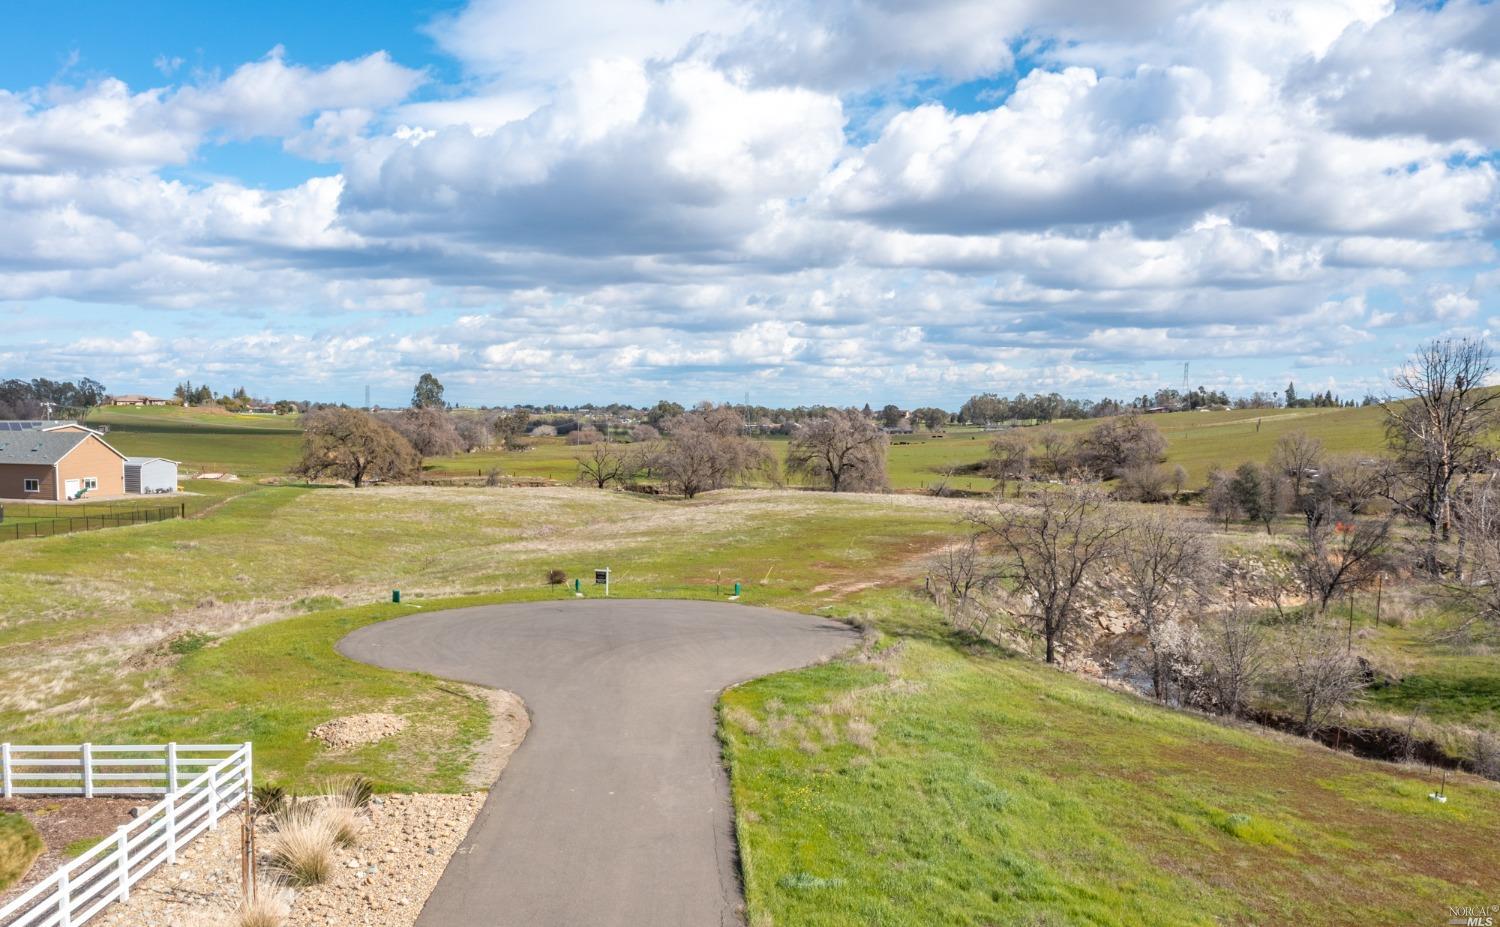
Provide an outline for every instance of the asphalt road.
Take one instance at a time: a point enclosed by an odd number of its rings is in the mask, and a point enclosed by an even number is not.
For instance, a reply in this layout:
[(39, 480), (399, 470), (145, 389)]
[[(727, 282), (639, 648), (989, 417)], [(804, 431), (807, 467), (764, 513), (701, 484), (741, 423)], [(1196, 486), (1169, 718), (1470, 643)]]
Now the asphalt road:
[(721, 603), (592, 599), (588, 600), (480, 607), (415, 615), (363, 628), (339, 642), (340, 652), (367, 663), (508, 689), (525, 699), (533, 724), (419, 917), (418, 927), (708, 927), (740, 924), (742, 904), (727, 778), (720, 761), (713, 708), (719, 692), (730, 684), (817, 661), (852, 646), (856, 636), (847, 626), (815, 617)]

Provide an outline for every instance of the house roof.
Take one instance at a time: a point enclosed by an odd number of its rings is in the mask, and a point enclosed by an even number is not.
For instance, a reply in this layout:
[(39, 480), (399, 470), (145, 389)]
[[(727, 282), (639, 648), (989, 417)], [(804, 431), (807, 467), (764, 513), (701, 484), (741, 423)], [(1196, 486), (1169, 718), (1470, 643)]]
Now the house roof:
[(56, 420), (0, 420), (0, 432), (11, 432), (53, 429), (79, 425), (76, 421)]
[(84, 441), (96, 436), (91, 432), (75, 431), (53, 431), (33, 430), (28, 432), (0, 432), (0, 464), (54, 465)]

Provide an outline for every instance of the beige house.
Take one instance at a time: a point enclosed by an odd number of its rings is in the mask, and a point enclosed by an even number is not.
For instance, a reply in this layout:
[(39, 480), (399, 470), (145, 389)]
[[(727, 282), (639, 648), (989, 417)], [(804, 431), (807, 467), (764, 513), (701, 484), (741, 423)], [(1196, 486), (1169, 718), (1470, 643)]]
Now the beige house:
[(170, 404), (169, 400), (161, 398), (152, 397), (136, 394), (126, 394), (110, 397), (109, 404), (116, 406), (165, 406)]
[(63, 424), (48, 427), (17, 430), (0, 430), (0, 498), (37, 501), (64, 501), (90, 497), (124, 495), (125, 457), (103, 440), (99, 433), (75, 424)]

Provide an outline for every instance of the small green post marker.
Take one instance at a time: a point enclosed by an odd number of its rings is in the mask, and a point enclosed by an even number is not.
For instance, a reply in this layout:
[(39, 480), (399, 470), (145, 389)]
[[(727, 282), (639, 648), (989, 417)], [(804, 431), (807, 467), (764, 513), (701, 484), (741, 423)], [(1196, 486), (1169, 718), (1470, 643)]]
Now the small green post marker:
[(398, 605), (401, 601), (401, 593), (399, 589), (392, 589), (392, 602)]
[(579, 593), (581, 590), (581, 582), (579, 578), (574, 578), (574, 589), (575, 593)]
[(734, 597), (738, 598), (741, 594), (741, 583), (737, 581), (734, 585)]

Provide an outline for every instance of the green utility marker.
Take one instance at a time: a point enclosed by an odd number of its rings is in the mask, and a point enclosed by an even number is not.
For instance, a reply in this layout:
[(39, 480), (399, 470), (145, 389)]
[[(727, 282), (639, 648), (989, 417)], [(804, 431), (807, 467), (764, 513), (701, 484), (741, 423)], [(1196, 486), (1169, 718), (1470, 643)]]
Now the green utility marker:
[(392, 589), (391, 601), (396, 604), (401, 603), (401, 591), (398, 589)]

